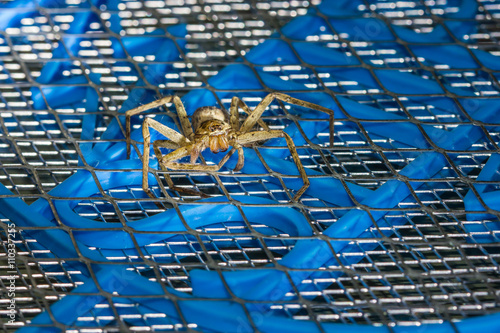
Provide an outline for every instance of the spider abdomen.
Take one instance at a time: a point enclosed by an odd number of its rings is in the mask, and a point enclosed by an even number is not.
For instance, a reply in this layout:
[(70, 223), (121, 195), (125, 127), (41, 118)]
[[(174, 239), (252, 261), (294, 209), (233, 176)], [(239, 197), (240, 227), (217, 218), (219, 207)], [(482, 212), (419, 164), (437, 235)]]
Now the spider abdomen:
[(193, 114), (192, 119), (193, 128), (196, 133), (201, 124), (205, 123), (206, 121), (213, 120), (218, 120), (227, 123), (228, 119), (227, 113), (220, 109), (216, 107), (210, 106), (204, 106), (206, 107), (201, 107), (196, 110)]

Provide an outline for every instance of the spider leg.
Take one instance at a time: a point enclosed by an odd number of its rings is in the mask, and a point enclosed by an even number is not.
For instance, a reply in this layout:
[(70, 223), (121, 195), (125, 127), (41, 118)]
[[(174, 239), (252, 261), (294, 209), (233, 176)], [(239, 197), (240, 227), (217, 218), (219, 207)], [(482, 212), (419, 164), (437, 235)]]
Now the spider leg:
[(142, 160), (143, 166), (143, 178), (142, 185), (143, 189), (150, 197), (155, 199), (155, 197), (149, 189), (148, 184), (148, 179), (151, 137), (149, 129), (150, 127), (153, 128), (171, 140), (169, 144), (165, 143), (165, 145), (176, 148), (180, 146), (184, 146), (189, 143), (189, 140), (182, 135), (176, 131), (162, 124), (155, 120), (150, 118), (146, 118), (142, 125), (142, 130), (144, 145)]
[(131, 157), (130, 156), (131, 146), (131, 118), (132, 116), (168, 103), (173, 102), (176, 108), (181, 124), (182, 130), (186, 138), (188, 138), (188, 141), (194, 139), (193, 131), (183, 104), (179, 97), (175, 96), (166, 96), (160, 99), (125, 112), (126, 120), (126, 132), (127, 154), (127, 158)]
[(171, 102), (173, 96), (167, 96), (152, 102), (127, 111), (125, 112), (126, 120), (126, 133), (127, 155), (127, 160), (130, 156), (131, 137), (131, 118), (132, 116), (148, 110), (153, 109), (161, 105)]
[(199, 150), (199, 143), (194, 144), (190, 144), (186, 146), (181, 147), (174, 151), (166, 155), (161, 158), (160, 163), (165, 167), (172, 170), (179, 170), (200, 171), (204, 171), (208, 172), (213, 171), (218, 171), (222, 165), (205, 165), (185, 163), (174, 162), (180, 159), (191, 154), (193, 150)]
[[(235, 95), (232, 99), (230, 110), (230, 124), (232, 128), (234, 131), (238, 131), (240, 128), (238, 107), (241, 107), (248, 115), (252, 114), (252, 112), (245, 102)], [(257, 121), (260, 126), (266, 131), (269, 131), (269, 128), (265, 122), (260, 119), (260, 116)]]
[[(251, 116), (252, 112), (245, 102), (237, 96), (233, 96), (230, 109), (230, 124), (232, 129), (236, 132), (238, 132), (240, 128), (238, 107), (242, 108), (244, 112)], [(244, 165), (244, 152), (241, 146), (237, 147), (238, 153), (238, 160), (237, 164), (234, 169), (235, 172), (241, 170)], [(257, 121), (260, 126), (266, 131), (270, 131), (268, 126), (260, 117)], [(227, 156), (223, 157), (228, 159), (235, 151), (231, 151), (229, 156), (225, 155)]]
[(334, 112), (331, 110), (322, 106), (312, 103), (298, 99), (292, 97), (285, 94), (275, 92), (268, 95), (255, 107), (253, 112), (249, 115), (240, 128), (240, 133), (246, 133), (252, 129), (258, 121), (262, 115), (265, 110), (274, 99), (277, 99), (284, 102), (308, 108), (329, 114), (330, 117), (329, 122), (329, 142), (331, 147), (333, 147), (334, 131)]
[(257, 131), (245, 133), (240, 135), (237, 140), (240, 145), (243, 145), (258, 141), (266, 140), (274, 138), (285, 138), (288, 148), (295, 163), (302, 179), (304, 184), (295, 195), (292, 200), (294, 201), (298, 201), (302, 195), (307, 189), (309, 187), (310, 183), (304, 168), (301, 162), (294, 143), (290, 136), (285, 132), (281, 130), (272, 130), (270, 131)]
[[(173, 142), (169, 140), (157, 140), (153, 142), (153, 148), (158, 161), (161, 161), (162, 157), (162, 154), (160, 150), (161, 147), (165, 148), (174, 149), (180, 148), (179, 146)], [(164, 174), (165, 178), (170, 189), (174, 191), (186, 193), (192, 195), (197, 195), (206, 198), (210, 196), (198, 191), (176, 186), (173, 182), (169, 174)], [(158, 164), (163, 171), (167, 171), (166, 167), (161, 163)]]
[(221, 168), (234, 153), (236, 150), (238, 153), (238, 160), (237, 164), (234, 169), (234, 171), (240, 171), (244, 164), (244, 153), (243, 149), (240, 145), (238, 148), (234, 147), (224, 156), (218, 164), (219, 168)]
[(234, 171), (238, 171), (241, 170), (244, 165), (244, 152), (242, 147), (239, 147), (238, 150), (238, 160), (237, 164), (234, 169)]
[(178, 117), (179, 117), (183, 132), (183, 134), (191, 141), (195, 140), (194, 139), (194, 135), (193, 131), (192, 126), (187, 115), (187, 113), (183, 104), (181, 100), (178, 96), (173, 96), (173, 101), (176, 108)]
[(239, 116), (238, 107), (241, 101), (236, 95), (232, 99), (230, 109), (230, 123), (231, 127), (234, 131), (238, 131), (239, 129)]

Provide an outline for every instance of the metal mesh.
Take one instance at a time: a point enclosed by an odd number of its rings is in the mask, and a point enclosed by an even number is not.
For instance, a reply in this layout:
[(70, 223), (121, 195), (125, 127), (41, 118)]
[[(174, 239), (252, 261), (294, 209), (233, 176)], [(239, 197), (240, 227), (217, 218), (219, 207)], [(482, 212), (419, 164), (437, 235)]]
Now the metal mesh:
[[(466, 209), (464, 199), (471, 191), (480, 198), (478, 187), (485, 185), (490, 193), (498, 190), (498, 170), (488, 179), (476, 179), (492, 155), (499, 152), (499, 121), (477, 121), (463, 105), (465, 99), (454, 88), (464, 89), (484, 101), (498, 104), (499, 74), (471, 50), (482, 50), (498, 56), (500, 1), (479, 1), (474, 19), (445, 17), (456, 10), (461, 1), (353, 1), (358, 18), (379, 18), (391, 32), (397, 25), (423, 34), (441, 26), (449, 35), (449, 45), (461, 45), (478, 64), (477, 68), (458, 68), (416, 55), (417, 43), (371, 39), (371, 31), (345, 32), (327, 17), (317, 1), (121, 1), (115, 10), (103, 1), (64, 1), (48, 6), (34, 0), (34, 7), (17, 8), (33, 12), (0, 32), (0, 183), (29, 205), (44, 199), (58, 224), (52, 227), (23, 226), (16, 231), (15, 323), (8, 323), (8, 282), (9, 278), (7, 226), (12, 221), (4, 217), (2, 261), (2, 319), (4, 332), (24, 326), (41, 327), (33, 319), (44, 311), (52, 314), (56, 305), (85, 281), (84, 267), (92, 272), (94, 261), (81, 256), (64, 260), (39, 243), (37, 231), (60, 229), (75, 237), (79, 230), (63, 225), (54, 205), (70, 199), (48, 193), (80, 170), (87, 170), (98, 183), (103, 169), (89, 163), (84, 146), (124, 142), (124, 138), (100, 138), (112, 122), (124, 121), (118, 110), (141, 88), (157, 97), (174, 93), (181, 97), (198, 89), (206, 89), (218, 105), (229, 111), (232, 94), (240, 97), (253, 109), (273, 87), (243, 90), (218, 89), (213, 80), (229, 65), (244, 64), (261, 77), (267, 73), (303, 87), (284, 91), (288, 93), (327, 93), (346, 117), (335, 120), (335, 147), (328, 147), (327, 128), (297, 146), (304, 167), (314, 173), (310, 179), (336, 179), (351, 203), (335, 203), (334, 199), (305, 194), (297, 204), (290, 201), (297, 189), (286, 185), (298, 176), (277, 172), (266, 166), (267, 173), (244, 174), (235, 172), (199, 173), (152, 171), (159, 184), (150, 186), (159, 199), (149, 199), (138, 185), (99, 190), (94, 196), (79, 198), (73, 210), (81, 216), (118, 230), (127, 222), (136, 221), (175, 209), (179, 215), (183, 205), (194, 204), (210, 207), (198, 196), (171, 190), (164, 181), (168, 172), (176, 185), (226, 199), (241, 211), (241, 221), (226, 221), (181, 232), (164, 240), (126, 250), (105, 251), (93, 246), (89, 250), (105, 257), (113, 267), (123, 266), (141, 276), (182, 293), (192, 294), (191, 272), (197, 269), (207, 271), (259, 270), (274, 265), (293, 282), (285, 300), (256, 301), (231, 296), (235, 303), (245, 305), (248, 323), (242, 323), (241, 331), (260, 330), (254, 315), (257, 311), (265, 318), (284, 318), (315, 323), (317, 331), (328, 331), (322, 323), (360, 324), (386, 327), (452, 323), (450, 330), (459, 331), (453, 322), (498, 312), (499, 283), (498, 211), (481, 201), (482, 209)], [(63, 322), (47, 325), (74, 331), (193, 330), (218, 332), (216, 324), (208, 329), (183, 312), (180, 320), (142, 306), (139, 301), (103, 293), (103, 299), (68, 325)], [(305, 40), (342, 53), (358, 61), (348, 65), (318, 65), (301, 60), (299, 65), (261, 65), (245, 56), (266, 40), (277, 40), (292, 48), (295, 41), (281, 29), (289, 22), (309, 12), (325, 20), (326, 31), (311, 32)], [(77, 76), (86, 78), (69, 86), (89, 87), (98, 95), (98, 110), (88, 112), (82, 103), (51, 107), (44, 89), (61, 89), (68, 86), (65, 82), (43, 82), (44, 67), (55, 60), (64, 68), (62, 79)], [(294, 281), (289, 272), (300, 271), (279, 264), (300, 239), (324, 240), (334, 260), (309, 272), (301, 282)], [(303, 134), (308, 124), (328, 123), (326, 119), (307, 118), (307, 110), (274, 101), (262, 118), (272, 129), (283, 129), (294, 123)], [(156, 31), (173, 42), (180, 60), (159, 62), (152, 56), (130, 53), (127, 42)], [(388, 88), (375, 72), (380, 69), (408, 73), (428, 80), (443, 89), (443, 94), (428, 93), (406, 94)], [(311, 230), (311, 236), (292, 236), (266, 223), (267, 209), (286, 206), (301, 214)], [(366, 189), (366, 197), (395, 179), (411, 193), (392, 208), (369, 206), (353, 189), (355, 185)], [(350, 211), (365, 211), (374, 224), (358, 237), (326, 237), (323, 233)], [(428, 130), (433, 127), (447, 133), (472, 125), (483, 134), (468, 148), (448, 149)], [(447, 164), (433, 176), (415, 179), (401, 172), (424, 154), (441, 153)], [(425, 142), (412, 146), (373, 129), (377, 126), (397, 124), (416, 124)], [(249, 196), (272, 200), (276, 203), (261, 205), (263, 223), (248, 220), (242, 208), (256, 206), (235, 200), (234, 196)], [(359, 118), (338, 97), (400, 117), (392, 120)], [(473, 23), (477, 29), (460, 41), (445, 22)], [(263, 144), (252, 149), (264, 166), (268, 155), (285, 151), (286, 147)], [(151, 80), (149, 66), (168, 65), (172, 70), (160, 80)], [(377, 82), (371, 85), (349, 74), (351, 69), (364, 68)], [(177, 122), (173, 106), (146, 113), (161, 121), (163, 114)], [(95, 16), (86, 34), (75, 33), (75, 21)], [(90, 138), (83, 133), (85, 118), (95, 116), (94, 131)], [(169, 29), (186, 23), (186, 36), (180, 37)], [(167, 298), (179, 307), (184, 297), (167, 292)], [(41, 107), (34, 104), (32, 97), (38, 93), (46, 103)], [(348, 242), (348, 250), (334, 252), (336, 245)], [(75, 37), (84, 37), (73, 55)], [(127, 51), (117, 58), (115, 44)], [(140, 116), (132, 124), (138, 129), (144, 117)], [(141, 142), (135, 142), (132, 150), (141, 151)], [(335, 17), (339, 20), (354, 18), (347, 14)], [(482, 217), (471, 218), (472, 211)], [(77, 270), (73, 263), (84, 264)]]

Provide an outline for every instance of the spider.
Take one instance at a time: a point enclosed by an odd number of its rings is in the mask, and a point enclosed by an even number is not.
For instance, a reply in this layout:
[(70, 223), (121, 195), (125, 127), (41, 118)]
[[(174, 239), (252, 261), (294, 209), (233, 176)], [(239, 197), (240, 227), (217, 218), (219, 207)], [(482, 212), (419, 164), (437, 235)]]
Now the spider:
[[(329, 114), (330, 146), (333, 146), (333, 110), (283, 94), (274, 92), (268, 95), (251, 111), (247, 105), (238, 97), (233, 97), (230, 108), (230, 116), (224, 111), (216, 107), (209, 106), (198, 108), (192, 116), (192, 127), (184, 106), (179, 97), (175, 96), (167, 96), (153, 102), (138, 107), (126, 112), (126, 132), (127, 158), (130, 157), (131, 134), (130, 122), (132, 116), (171, 102), (175, 105), (182, 129), (182, 134), (150, 118), (146, 118), (142, 125), (142, 131), (144, 143), (144, 150), (142, 158), (143, 168), (142, 188), (152, 199), (156, 198), (148, 187), (148, 177), (151, 139), (150, 138), (150, 128), (155, 129), (170, 140), (157, 140), (152, 143), (155, 154), (162, 170), (187, 170), (211, 172), (218, 171), (227, 161), (234, 152), (238, 151), (238, 161), (233, 171), (238, 171), (244, 166), (244, 152), (242, 147), (261, 141), (277, 138), (285, 138), (288, 148), (297, 167), (304, 184), (294, 196), (292, 201), (298, 201), (308, 187), (310, 183), (291, 137), (285, 132), (281, 130), (271, 130), (260, 118), (270, 103), (276, 99), (280, 101), (320, 111)], [(195, 164), (201, 152), (208, 148), (214, 153), (227, 151), (231, 146), (232, 148), (217, 165), (209, 165)], [(176, 187), (167, 174), (166, 180), (171, 189), (200, 194), (196, 191)], [(238, 107), (240, 107), (249, 115), (240, 126)], [(180, 163), (175, 161), (190, 155), (190, 163)], [(160, 148), (175, 149), (163, 157)], [(263, 131), (251, 131), (257, 123), (262, 127)]]

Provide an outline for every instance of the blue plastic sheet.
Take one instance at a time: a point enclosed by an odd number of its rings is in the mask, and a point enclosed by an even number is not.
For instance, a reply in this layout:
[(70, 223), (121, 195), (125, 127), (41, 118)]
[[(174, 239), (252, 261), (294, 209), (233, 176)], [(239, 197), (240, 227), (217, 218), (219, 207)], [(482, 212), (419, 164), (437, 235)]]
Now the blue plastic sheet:
[[(102, 289), (110, 294), (117, 293), (123, 297), (115, 299), (121, 303), (140, 304), (149, 311), (165, 314), (167, 317), (149, 318), (157, 325), (165, 325), (182, 324), (182, 320), (177, 309), (179, 308), (184, 319), (188, 322), (198, 323), (199, 328), (211, 328), (216, 331), (227, 332), (255, 332), (254, 328), (249, 324), (247, 313), (239, 303), (226, 301), (201, 300), (168, 288), (164, 289), (160, 285), (134, 273), (114, 267), (109, 267), (105, 270), (99, 271), (96, 275), (97, 285), (95, 279), (89, 279), (62, 300), (51, 306), (51, 311), (55, 320), (66, 325), (74, 325), (78, 316), (84, 315), (106, 299), (99, 293)], [(445, 323), (439, 325), (407, 326), (391, 328), (391, 332), (407, 333), (428, 332), (453, 332), (455, 328), (461, 333), (475, 332), (479, 329), (487, 331), (492, 328), (491, 323), (499, 322), (500, 314), (486, 316), (464, 320), (453, 324)], [(264, 332), (276, 332), (280, 331), (295, 332), (312, 332), (320, 330), (316, 323), (309, 321), (301, 321), (271, 316), (266, 316), (256, 312), (249, 312), (258, 330)], [(328, 323), (322, 323), (320, 329), (325, 332), (347, 332), (355, 328), (358, 332), (369, 333), (383, 333), (390, 332), (388, 328), (357, 325), (356, 326)], [(40, 325), (46, 325), (44, 330), (48, 332), (59, 332), (52, 325), (52, 320), (46, 312), (34, 318), (33, 324)], [(26, 327), (19, 329), (21, 333), (37, 332), (39, 328)], [(164, 297), (166, 291), (168, 297)]]
[[(166, 314), (167, 318), (150, 319), (158, 324), (183, 324), (180, 316), (206, 330), (253, 332), (247, 313), (261, 332), (287, 331), (292, 332), (316, 331), (347, 332), (352, 326), (324, 323), (319, 328), (315, 322), (293, 320), (273, 315), (263, 316), (275, 302), (288, 300), (294, 284), (301, 292), (308, 289), (301, 282), (311, 277), (321, 277), (320, 267), (339, 265), (333, 254), (354, 251), (348, 241), (329, 241), (313, 237), (310, 227), (302, 214), (290, 207), (275, 207), (275, 201), (245, 196), (233, 196), (236, 201), (255, 206), (241, 206), (248, 221), (279, 229), (295, 238), (288, 243), (295, 247), (281, 259), (279, 267), (269, 266), (256, 270), (212, 271), (194, 270), (190, 272), (192, 295), (166, 288), (119, 266), (109, 265), (106, 256), (118, 250), (134, 251), (139, 247), (168, 239), (195, 228), (215, 224), (221, 221), (238, 223), (243, 220), (238, 208), (224, 199), (214, 198), (187, 205), (141, 220), (113, 225), (101, 223), (82, 217), (73, 210), (80, 199), (94, 196), (102, 199), (102, 195), (91, 173), (83, 168), (51, 191), (57, 217), (44, 198), (29, 206), (0, 185), (0, 212), (20, 227), (41, 227), (27, 233), (59, 258), (68, 258), (71, 266), (80, 269), (85, 277), (84, 283), (63, 299), (51, 306), (52, 317), (46, 312), (36, 317), (32, 324), (47, 325), (46, 331), (55, 331), (53, 319), (65, 325), (77, 325), (77, 318), (93, 310), (106, 315), (105, 309), (96, 310), (95, 306), (106, 301), (104, 295), (96, 296), (101, 290), (118, 293), (117, 301), (136, 305), (140, 309)], [(418, 105), (432, 104), (439, 113), (452, 114), (462, 112), (446, 96), (447, 91), (458, 95), (465, 111), (475, 122), (497, 123), (499, 100), (480, 100), (472, 90), (439, 83), (412, 73), (383, 69), (368, 70), (360, 67), (337, 67), (359, 65), (359, 60), (353, 56), (327, 48), (321, 43), (303, 42), (317, 32), (330, 33), (326, 18), (336, 33), (348, 34), (346, 39), (395, 43), (398, 39), (418, 44), (411, 46), (412, 52), (434, 64), (445, 63), (455, 69), (476, 68), (480, 66), (463, 45), (435, 45), (452, 42), (474, 32), (476, 22), (464, 20), (458, 27), (454, 21), (447, 21), (425, 34), (387, 23), (377, 18), (344, 18), (357, 15), (362, 1), (322, 1), (319, 11), (296, 19), (281, 30), (292, 41), (293, 50), (281, 40), (269, 39), (246, 54), (246, 60), (257, 65), (289, 64), (300, 65), (302, 61), (318, 66), (337, 80), (355, 79), (363, 89), (383, 89), (405, 96)], [(486, 141), (484, 131), (475, 124), (464, 124), (451, 131), (425, 125), (419, 126), (403, 115), (389, 113), (344, 97), (330, 95), (260, 70), (255, 72), (242, 63), (228, 66), (208, 81), (220, 98), (232, 98), (232, 91), (262, 89), (261, 81), (269, 88), (284, 92), (296, 90), (311, 91), (292, 96), (316, 103), (334, 110), (336, 119), (359, 131), (353, 119), (361, 122), (369, 136), (387, 138), (404, 147), (430, 150), (420, 154), (398, 174), (409, 183), (396, 179), (389, 180), (375, 191), (347, 182), (348, 193), (339, 179), (308, 169), (311, 185), (304, 195), (321, 199), (334, 206), (351, 207), (337, 222), (324, 231), (324, 235), (335, 239), (367, 237), (366, 229), (386, 223), (383, 219), (404, 200), (414, 200), (408, 185), (415, 191), (423, 185), (420, 179), (438, 178), (448, 162), (440, 149), (459, 152), (473, 150), (473, 144)], [(53, 52), (59, 60), (46, 63), (39, 81), (41, 87), (32, 90), (35, 109), (55, 108), (73, 105), (85, 108), (81, 139), (94, 140), (99, 101), (95, 87), (101, 83), (98, 76), (62, 76), (71, 55), (61, 48)], [(100, 138), (107, 142), (83, 143), (79, 146), (85, 159), (79, 163), (97, 168), (95, 174), (103, 190), (141, 185), (141, 162), (134, 153), (131, 160), (126, 160), (125, 142), (111, 142), (123, 139), (123, 132), (114, 119)], [(155, 54), (157, 60), (165, 62), (179, 59), (180, 54), (171, 40), (153, 33), (140, 38), (122, 37), (123, 46), (113, 42), (114, 56)], [(492, 210), (499, 210), (499, 190), (485, 183), (469, 191), (464, 201), (469, 220), (490, 219), (489, 230), (499, 230), (498, 215), (492, 214)], [(422, 327), (393, 327), (394, 332), (466, 332), (499, 329), (498, 314), (479, 318)], [(298, 172), (286, 149), (263, 149), (259, 150), (270, 169), (285, 175), (297, 176)], [(184, 96), (183, 101), (189, 116), (200, 106), (217, 104), (209, 89), (197, 89)], [(21, 19), (34, 14), (31, 1), (17, 2), (25, 11), (3, 10), (0, 29), (18, 25)], [(139, 81), (120, 113), (157, 98), (152, 92), (142, 88), (146, 82)], [(314, 143), (325, 142), (317, 134), (326, 132), (327, 121), (300, 122), (306, 137)], [(159, 84), (166, 74), (176, 70), (170, 65), (161, 64), (142, 69), (148, 83)], [(241, 172), (248, 175), (268, 173), (253, 150), (245, 148), (246, 163)], [(497, 181), (500, 158), (494, 153), (477, 179), (486, 182)], [(447, 14), (450, 18), (471, 19), (477, 10), (477, 1), (462, 0), (456, 13)], [(67, 33), (82, 34), (96, 18), (93, 12), (82, 12)], [(482, 50), (472, 50), (474, 55), (482, 64), (498, 70), (498, 59)], [(295, 124), (291, 122), (285, 130), (298, 146), (306, 141)], [(78, 54), (83, 37), (66, 36), (65, 42), (71, 54)], [(287, 187), (296, 191), (303, 185), (299, 178), (283, 178)], [(93, 260), (94, 279), (85, 265), (76, 260), (80, 255)], [(385, 327), (355, 326), (361, 332), (389, 332)], [(184, 25), (179, 25), (168, 31), (179, 38), (187, 33)], [(250, 301), (264, 301), (258, 305), (249, 303), (246, 311), (240, 303), (233, 301), (233, 296)], [(476, 242), (492, 242), (498, 240), (493, 234), (472, 239)], [(484, 224), (467, 226), (469, 232), (485, 232)], [(116, 8), (118, 1), (93, 1), (97, 4)], [(270, 147), (284, 147), (284, 141), (274, 140), (264, 145)], [(159, 117), (163, 123), (175, 129), (175, 123), (168, 117)], [(310, 113), (308, 119), (327, 119), (325, 114)], [(132, 132), (133, 140), (142, 141), (140, 129)], [(233, 156), (224, 168), (233, 169), (237, 159)], [(204, 152), (205, 159), (216, 161), (218, 156)], [(266, 181), (279, 185), (279, 179), (266, 176)], [(60, 2), (44, 1), (43, 6), (50, 7)], [(260, 207), (265, 207), (267, 219), (263, 220)], [(394, 225), (407, 223), (401, 219), (392, 221)], [(88, 247), (100, 248), (102, 256)], [(157, 168), (156, 161), (152, 160), (150, 167)], [(38, 331), (27, 327), (19, 331)], [(360, 260), (353, 256), (349, 264)], [(368, 213), (359, 206), (373, 209)], [(116, 169), (132, 170), (117, 173)], [(119, 31), (116, 20), (113, 29)], [(150, 176), (150, 185), (156, 181)]]

